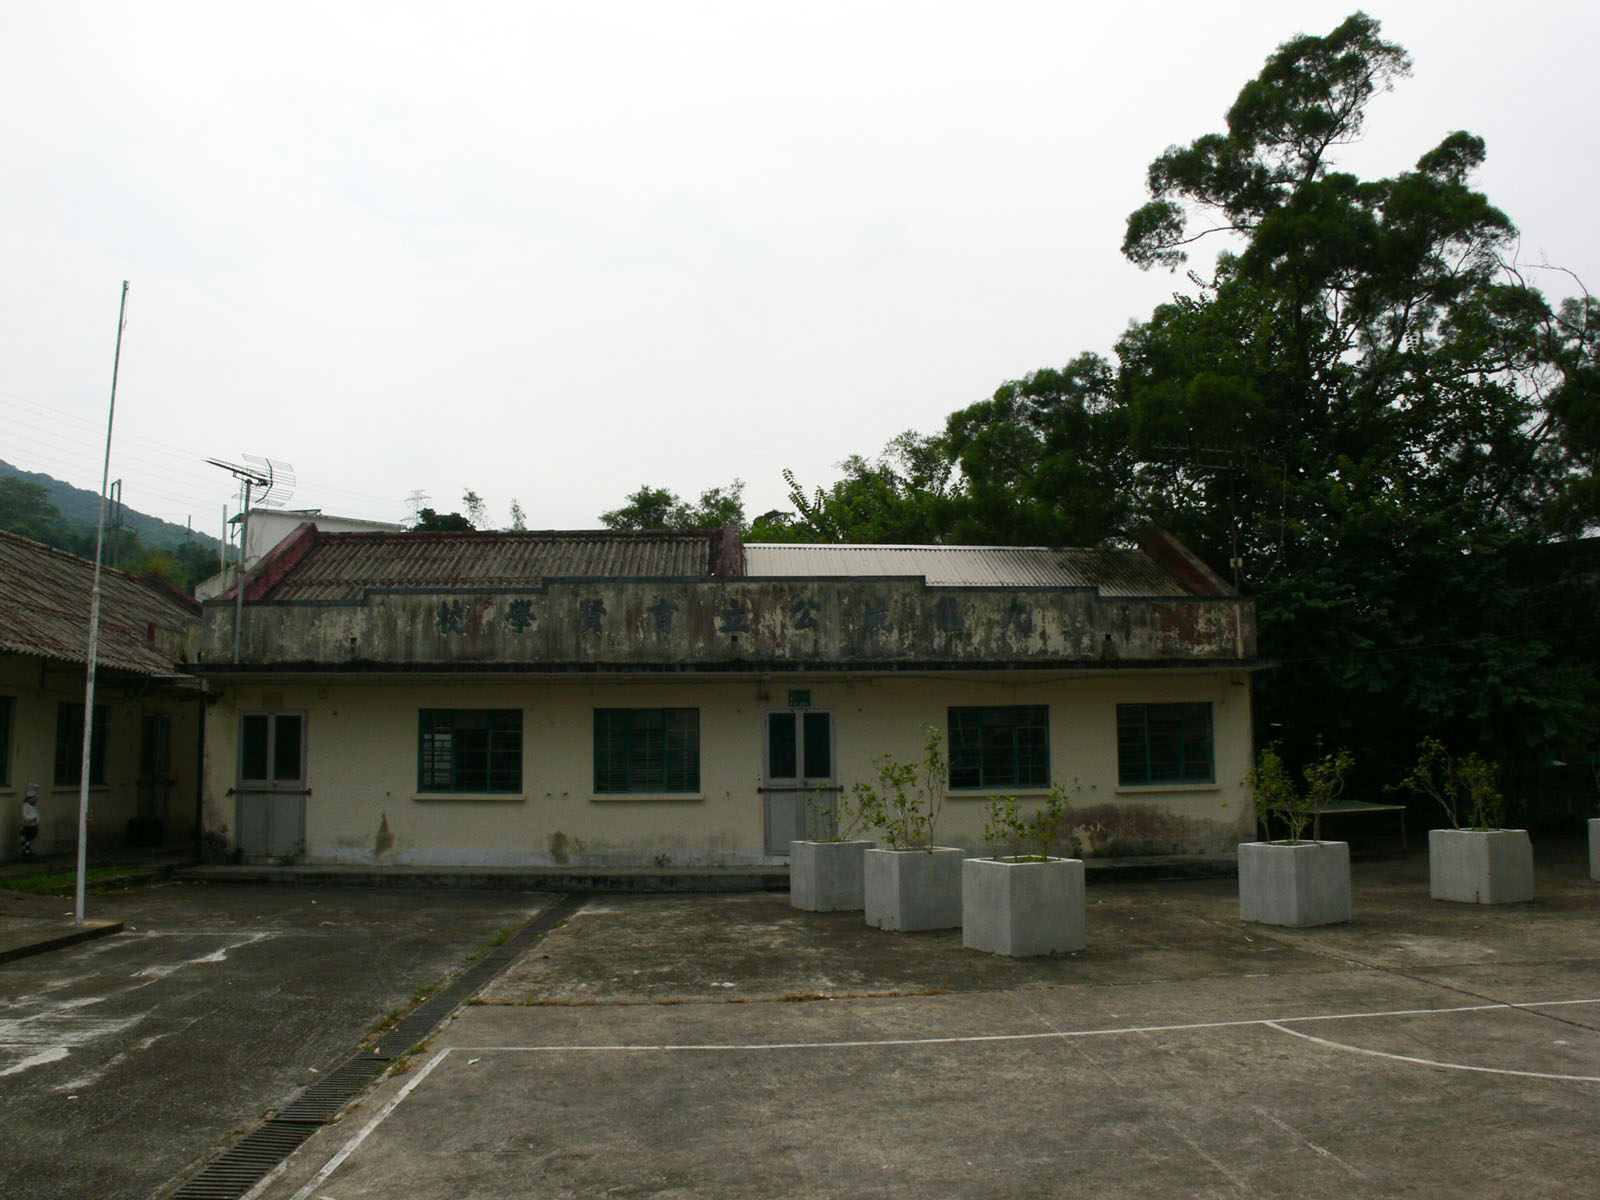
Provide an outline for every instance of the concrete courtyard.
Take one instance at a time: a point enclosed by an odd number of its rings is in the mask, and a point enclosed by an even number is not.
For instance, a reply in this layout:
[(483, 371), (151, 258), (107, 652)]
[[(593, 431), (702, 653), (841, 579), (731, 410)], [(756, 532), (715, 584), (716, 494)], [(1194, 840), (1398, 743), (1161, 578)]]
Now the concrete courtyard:
[(1576, 842), (1538, 846), (1538, 892), (1533, 903), (1494, 908), (1429, 901), (1425, 855), (1355, 864), (1355, 919), (1346, 925), (1290, 931), (1241, 923), (1231, 879), (1096, 883), (1089, 888), (1089, 946), (1075, 955), (1022, 962), (966, 951), (957, 933), (898, 935), (865, 928), (858, 915), (795, 913), (782, 895), (594, 897), (484, 989), (396, 1072), (311, 1139), (252, 1195), (279, 1200), (358, 1200), (369, 1197), (1046, 1197), (1590, 1197), (1600, 1191), (1600, 894)]

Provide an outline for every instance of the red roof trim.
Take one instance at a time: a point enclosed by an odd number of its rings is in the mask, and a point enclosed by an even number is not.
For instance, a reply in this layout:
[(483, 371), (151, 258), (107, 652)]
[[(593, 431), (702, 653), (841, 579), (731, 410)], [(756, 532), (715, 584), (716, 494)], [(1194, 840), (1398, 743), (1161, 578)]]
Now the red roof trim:
[(1234, 594), (1233, 590), (1171, 533), (1151, 524), (1140, 537), (1139, 548), (1158, 565), (1195, 594), (1205, 596), (1229, 596)]
[(293, 532), (258, 561), (246, 581), (244, 599), (253, 602), (263, 599), (319, 541), (319, 530), (313, 522), (302, 522)]

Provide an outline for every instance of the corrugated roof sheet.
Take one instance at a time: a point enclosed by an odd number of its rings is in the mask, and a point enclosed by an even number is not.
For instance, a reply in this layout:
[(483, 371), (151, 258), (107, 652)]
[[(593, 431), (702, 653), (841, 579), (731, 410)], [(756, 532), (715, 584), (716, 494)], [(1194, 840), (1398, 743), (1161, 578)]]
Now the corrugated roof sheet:
[(747, 575), (754, 577), (846, 578), (851, 577), (922, 576), (929, 586), (1095, 588), (1104, 596), (1177, 596), (1191, 593), (1144, 553), (1132, 550), (1026, 547), (750, 543), (745, 546)]
[(422, 533), (387, 534), (377, 533), (318, 534), (312, 547), (262, 598), (269, 602), (305, 600), (358, 600), (367, 589), (451, 589), (528, 587), (548, 578), (675, 578), (711, 576), (721, 533), (706, 531), (631, 532), (584, 531), (578, 532)]
[[(80, 664), (86, 661), (94, 563), (9, 533), (0, 532), (0, 649)], [(172, 643), (186, 625), (198, 619), (198, 612), (174, 592), (109, 568), (102, 572), (100, 625), (97, 658), (100, 666), (150, 674), (168, 674), (174, 670), (174, 660), (159, 643)], [(153, 624), (159, 634), (153, 643), (149, 633)]]

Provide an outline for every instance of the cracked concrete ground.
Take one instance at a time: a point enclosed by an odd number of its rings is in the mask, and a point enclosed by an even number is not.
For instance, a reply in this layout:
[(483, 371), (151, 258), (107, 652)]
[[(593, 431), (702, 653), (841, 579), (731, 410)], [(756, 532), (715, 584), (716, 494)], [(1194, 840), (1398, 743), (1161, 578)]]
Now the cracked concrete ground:
[(1541, 845), (1535, 902), (1491, 909), (1428, 900), (1425, 857), (1356, 864), (1354, 921), (1305, 931), (1242, 924), (1231, 880), (1102, 883), (1089, 889), (1089, 945), (1080, 953), (1025, 962), (966, 951), (956, 933), (903, 935), (867, 929), (856, 915), (795, 913), (776, 895), (596, 898), (532, 949), (451, 1020), (412, 1063), (305, 1145), (261, 1192), (265, 1200), (386, 1197), (998, 1197), (1081, 1195), (1124, 1197), (1591, 1197), (1600, 1167), (1600, 894), (1576, 845)]
[[(0, 1129), (0, 1196), (13, 1200), (76, 1198), (140, 1200), (190, 1172), (225, 1142), (344, 1055), (387, 1013), (408, 1003), (418, 990), (440, 984), (502, 930), (520, 925), (551, 898), (532, 894), (174, 884), (90, 897), (91, 915), (125, 921), (124, 933), (0, 965)], [(29, 898), (10, 907), (40, 914), (72, 902)]]

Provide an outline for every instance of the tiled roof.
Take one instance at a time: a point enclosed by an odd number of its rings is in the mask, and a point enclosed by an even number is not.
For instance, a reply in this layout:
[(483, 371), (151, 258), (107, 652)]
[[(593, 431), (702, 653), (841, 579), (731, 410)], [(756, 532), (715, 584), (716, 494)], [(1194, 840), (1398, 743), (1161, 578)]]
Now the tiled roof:
[[(425, 590), (528, 587), (550, 578), (691, 578), (717, 575), (723, 532), (709, 530), (649, 532), (595, 531), (566, 532), (372, 533), (325, 534), (309, 530), (309, 546), (288, 541), (279, 550), (297, 559), (261, 591), (247, 590), (247, 601), (357, 600), (369, 589), (414, 589)], [(274, 563), (264, 558), (260, 570), (271, 573)]]
[(1105, 597), (1162, 597), (1220, 593), (1222, 585), (1171, 538), (1156, 534), (1136, 550), (985, 546), (932, 546), (740, 543), (735, 530), (368, 533), (326, 533), (307, 522), (254, 568), (246, 594), (247, 602), (358, 601), (370, 590), (460, 590), (535, 587), (546, 579), (847, 578), (918, 577), (937, 587), (1093, 588)]
[(747, 575), (754, 577), (798, 577), (813, 578), (922, 576), (929, 586), (1095, 588), (1104, 596), (1184, 596), (1190, 592), (1141, 550), (1057, 549), (1034, 547), (750, 543), (745, 546)]
[[(83, 664), (86, 660), (94, 563), (7, 532), (0, 532), (0, 650)], [(99, 665), (151, 675), (171, 673), (184, 629), (198, 618), (198, 606), (171, 589), (112, 569), (102, 571), (100, 622), (97, 657)]]

